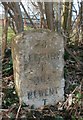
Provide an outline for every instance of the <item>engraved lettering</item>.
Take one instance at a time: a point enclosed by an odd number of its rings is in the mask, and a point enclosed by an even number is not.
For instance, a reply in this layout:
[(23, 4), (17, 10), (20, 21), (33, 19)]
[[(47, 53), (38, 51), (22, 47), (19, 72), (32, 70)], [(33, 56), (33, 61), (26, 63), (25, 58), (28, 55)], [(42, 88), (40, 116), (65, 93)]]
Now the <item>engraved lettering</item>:
[(32, 99), (32, 92), (28, 92), (28, 99)]
[(45, 91), (45, 96), (49, 96), (49, 92), (47, 88)]
[(40, 97), (44, 96), (43, 95), (43, 91), (41, 90), (38, 91)]
[(48, 89), (40, 90), (36, 90), (28, 92), (28, 99), (33, 99), (39, 97), (37, 96), (42, 97), (43, 97), (47, 96), (52, 95), (55, 93), (56, 93), (56, 88), (50, 88)]
[(49, 93), (50, 95), (54, 94), (54, 89), (52, 88), (49, 89)]
[(34, 97), (37, 98), (37, 91), (35, 89), (34, 93)]
[(48, 54), (46, 53), (42, 54), (38, 54), (34, 53), (33, 54), (29, 54), (29, 60), (25, 60), (25, 59), (24, 57), (24, 61), (28, 63), (29, 64), (36, 63), (40, 64), (42, 60), (43, 61), (51, 59), (52, 60), (56, 58), (56, 54), (53, 52), (52, 52)]

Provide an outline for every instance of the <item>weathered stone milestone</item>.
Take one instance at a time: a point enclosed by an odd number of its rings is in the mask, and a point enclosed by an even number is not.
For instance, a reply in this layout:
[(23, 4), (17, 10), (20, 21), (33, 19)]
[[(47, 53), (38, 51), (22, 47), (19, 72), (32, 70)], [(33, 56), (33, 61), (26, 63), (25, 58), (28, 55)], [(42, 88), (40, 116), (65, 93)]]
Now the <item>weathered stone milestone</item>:
[(50, 104), (54, 104), (60, 101), (64, 100), (64, 84), (63, 69), (64, 65), (63, 56), (64, 51), (63, 38), (55, 32), (51, 32), (50, 30), (39, 29), (37, 30), (30, 30), (26, 32), (24, 32), (16, 36), (12, 42), (12, 53), (13, 63), (14, 73), (14, 77), (16, 88), (20, 101), (25, 103), (30, 106), (34, 105), (35, 108), (41, 107), (41, 106)]

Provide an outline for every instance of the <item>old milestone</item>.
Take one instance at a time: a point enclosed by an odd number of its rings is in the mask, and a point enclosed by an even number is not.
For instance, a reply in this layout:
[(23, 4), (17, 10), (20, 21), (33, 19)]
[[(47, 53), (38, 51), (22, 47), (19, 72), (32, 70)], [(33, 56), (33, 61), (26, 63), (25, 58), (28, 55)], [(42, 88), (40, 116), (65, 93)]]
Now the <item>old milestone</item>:
[(63, 38), (55, 32), (52, 32), (49, 30), (40, 29), (36, 30), (33, 29), (23, 33), (19, 34), (13, 39), (12, 44), (12, 56), (13, 60), (14, 78), (16, 88), (20, 101), (30, 106), (34, 106), (35, 109), (44, 105), (48, 105), (52, 104), (53, 105), (57, 103), (59, 101), (63, 101), (64, 99), (64, 79), (63, 72), (64, 62), (63, 58), (64, 50)]

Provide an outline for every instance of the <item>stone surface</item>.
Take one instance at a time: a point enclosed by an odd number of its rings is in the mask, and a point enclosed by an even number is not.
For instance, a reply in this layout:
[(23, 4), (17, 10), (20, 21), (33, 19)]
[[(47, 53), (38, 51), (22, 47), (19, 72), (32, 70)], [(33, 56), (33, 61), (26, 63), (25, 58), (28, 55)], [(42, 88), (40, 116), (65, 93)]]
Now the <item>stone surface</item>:
[(17, 93), (18, 93), (20, 100), (28, 105), (33, 106), (36, 108), (43, 106), (43, 105), (54, 104), (60, 101), (64, 100), (64, 86), (63, 69), (64, 65), (63, 56), (64, 50), (63, 39), (61, 36), (54, 32), (52, 32), (49, 30), (40, 29), (38, 30), (31, 30), (27, 32), (24, 32), (15, 37), (13, 41), (12, 42), (12, 56), (13, 60), (14, 76)]

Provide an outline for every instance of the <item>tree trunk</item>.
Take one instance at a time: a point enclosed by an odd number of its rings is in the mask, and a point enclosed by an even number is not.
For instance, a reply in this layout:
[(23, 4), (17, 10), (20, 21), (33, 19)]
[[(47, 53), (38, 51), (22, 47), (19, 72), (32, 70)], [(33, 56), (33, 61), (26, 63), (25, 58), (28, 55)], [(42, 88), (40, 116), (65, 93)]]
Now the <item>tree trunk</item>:
[(55, 27), (58, 33), (59, 32), (61, 31), (61, 2), (55, 2), (54, 5), (56, 14), (54, 15), (56, 16), (55, 19)]
[[(64, 2), (63, 11), (62, 23), (62, 27), (64, 31), (64, 33), (65, 33), (67, 37), (69, 37), (68, 28), (68, 21), (69, 9), (69, 2)], [(68, 41), (69, 42), (70, 39), (69, 38), (65, 38), (64, 36), (65, 43), (66, 45)]]
[(38, 2), (38, 4), (40, 12), (40, 28), (45, 28), (45, 23), (44, 16), (43, 3), (44, 2)]
[[(14, 4), (13, 2), (14, 6), (15, 9), (14, 10), (15, 15), (15, 19), (16, 29), (16, 33), (19, 33), (23, 31), (24, 29), (23, 20), (22, 19), (22, 15), (20, 7), (19, 2), (15, 2)], [(11, 3), (11, 4), (12, 4), (12, 3)]]
[[(67, 35), (69, 38), (71, 33), (72, 27), (72, 8), (73, 2), (71, 2), (70, 1), (69, 5), (68, 9), (69, 7), (68, 14), (68, 19), (67, 22), (68, 20), (67, 25)], [(70, 40), (70, 39), (71, 38), (67, 39)]]
[(16, 33), (19, 33), (23, 31), (24, 29), (23, 20), (22, 19), (22, 15), (20, 7), (19, 2), (7, 2), (9, 3), (5, 2), (3, 2), (1, 3), (5, 6), (3, 7), (8, 7), (8, 12), (10, 16), (14, 21), (15, 23), (15, 27)]
[(54, 23), (54, 16), (53, 7), (53, 3), (51, 2), (45, 2), (45, 10), (47, 23), (48, 28), (53, 31), (55, 30)]
[(65, 32), (67, 29), (67, 23), (69, 10), (68, 7), (69, 9), (69, 2), (65, 2), (63, 8), (63, 13), (62, 22), (62, 26)]
[(69, 5), (69, 13), (68, 17), (69, 15), (68, 20), (68, 24), (67, 22), (68, 26), (69, 33), (72, 28), (72, 9), (73, 3), (72, 1)]
[(80, 15), (81, 27), (81, 39), (82, 37), (81, 41), (83, 45), (83, 1), (81, 1), (80, 4), (81, 4), (80, 11)]
[(5, 12), (4, 25), (2, 27), (2, 59), (4, 56), (5, 50), (7, 47), (7, 37), (8, 25), (8, 8), (9, 7), (5, 6)]

